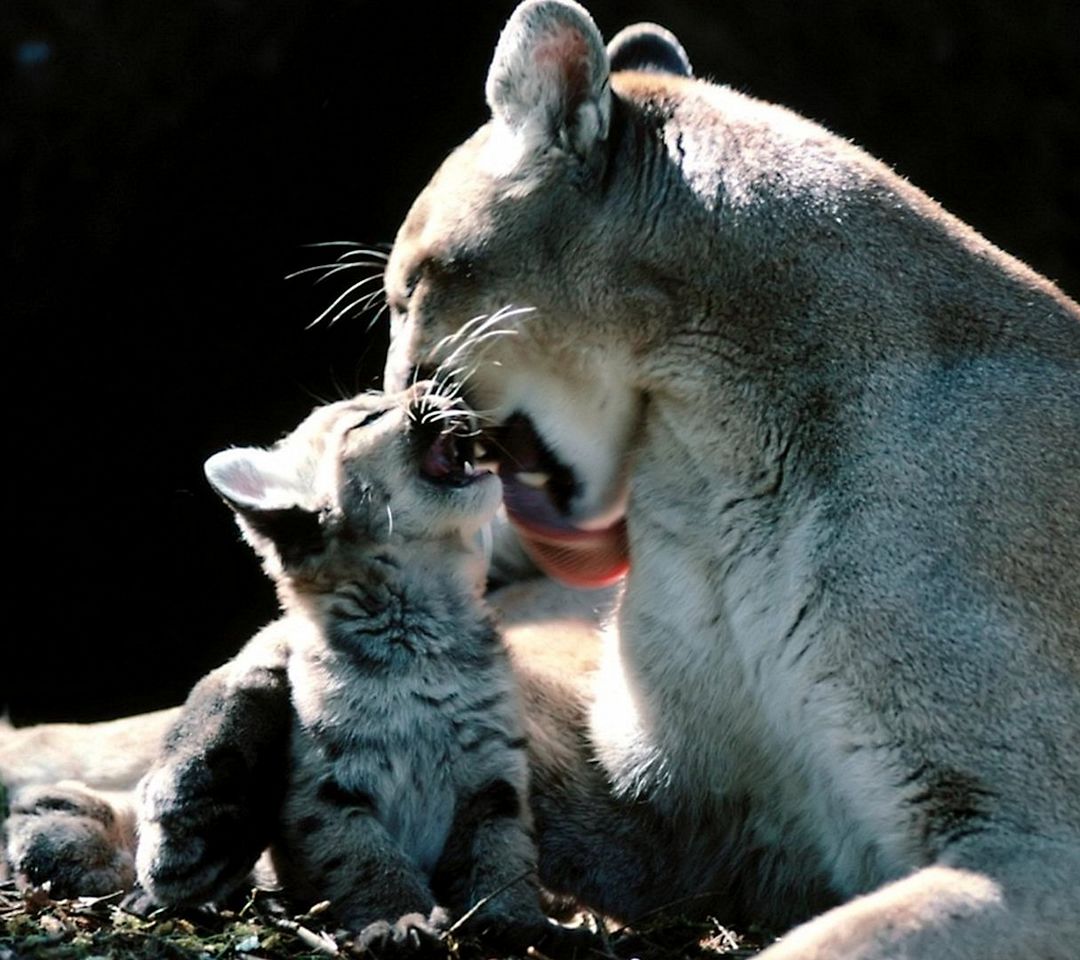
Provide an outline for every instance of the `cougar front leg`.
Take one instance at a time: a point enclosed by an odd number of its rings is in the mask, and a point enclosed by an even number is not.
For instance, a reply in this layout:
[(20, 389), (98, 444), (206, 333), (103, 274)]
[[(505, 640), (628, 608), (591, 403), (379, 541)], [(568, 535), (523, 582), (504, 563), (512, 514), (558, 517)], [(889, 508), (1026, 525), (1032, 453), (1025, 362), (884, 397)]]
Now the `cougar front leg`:
[(134, 882), (132, 813), (129, 802), (113, 802), (79, 783), (62, 783), (51, 786), (28, 786), (16, 791), (12, 798), (10, 815), (5, 824), (6, 858), (18, 886), (37, 886), (48, 882), (53, 897), (101, 896), (129, 889)]
[(610, 916), (629, 922), (675, 901), (710, 891), (710, 898), (679, 903), (682, 909), (697, 907), (705, 911), (724, 899), (714, 882), (723, 880), (689, 872), (692, 864), (706, 862), (710, 858), (682, 856), (684, 842), (674, 824), (643, 801), (616, 798), (593, 751), (588, 728), (587, 687), (531, 668), (518, 658), (518, 679), (524, 700), (530, 764), (530, 800), (539, 859), (539, 883), (552, 892), (572, 898)]
[(246, 880), (255, 862), (273, 836), (287, 779), (286, 767), (291, 706), (285, 668), (287, 653), (283, 643), (276, 642), (273, 625), (255, 637), (234, 660), (208, 675), (194, 688), (167, 738), (162, 754), (137, 788), (138, 840), (136, 864), (139, 881), (152, 900), (160, 904), (196, 903), (220, 899)]
[(0, 782), (7, 787), (11, 814), (2, 828), (4, 848), (0, 858), (0, 878), (9, 875), (20, 885), (39, 885), (49, 881), (54, 896), (99, 896), (130, 888), (134, 881), (134, 815), (131, 791), (160, 749), (166, 729), (179, 710), (164, 710), (149, 714), (92, 724), (56, 723), (13, 729), (0, 721)]
[(1073, 960), (1080, 955), (1080, 844), (1057, 842), (1034, 836), (1004, 835), (988, 840), (980, 840), (929, 867), (828, 912), (793, 931), (760, 956), (762, 960), (1010, 960), (1026, 956), (1040, 960)]

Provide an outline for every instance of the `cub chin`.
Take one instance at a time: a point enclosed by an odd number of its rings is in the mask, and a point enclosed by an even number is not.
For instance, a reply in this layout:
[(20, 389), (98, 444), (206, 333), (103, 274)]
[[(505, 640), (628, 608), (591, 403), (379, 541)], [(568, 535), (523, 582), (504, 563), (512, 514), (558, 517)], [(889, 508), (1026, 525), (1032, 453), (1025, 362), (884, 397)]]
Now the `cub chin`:
[(527, 743), (508, 655), (481, 596), (486, 563), (478, 542), (501, 501), (498, 477), (473, 465), (474, 423), (464, 410), (426, 383), (396, 395), (369, 394), (320, 408), (273, 449), (229, 449), (210, 458), (204, 468), (211, 484), (236, 513), (240, 528), (275, 583), (284, 615), (253, 638), (235, 659), (200, 681), (187, 701), (160, 758), (138, 787), (137, 877), (151, 899), (164, 905), (219, 899), (243, 882), (266, 845), (285, 893), (302, 906), (328, 898), (333, 918), (358, 933), (360, 944), (378, 949), (417, 945), (487, 898), (470, 919), (469, 930), (526, 945), (576, 936), (551, 924), (540, 910), (528, 798)]

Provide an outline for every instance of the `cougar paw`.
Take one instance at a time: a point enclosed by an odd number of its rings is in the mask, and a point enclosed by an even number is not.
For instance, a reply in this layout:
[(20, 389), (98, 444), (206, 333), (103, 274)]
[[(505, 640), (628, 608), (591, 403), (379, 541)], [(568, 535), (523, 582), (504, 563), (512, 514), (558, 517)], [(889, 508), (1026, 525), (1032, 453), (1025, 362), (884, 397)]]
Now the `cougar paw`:
[(443, 932), (448, 924), (448, 916), (442, 908), (436, 906), (427, 917), (418, 912), (405, 914), (393, 922), (381, 920), (369, 924), (361, 930), (354, 942), (359, 952), (381, 958), (423, 954), (440, 942)]
[(27, 788), (15, 796), (6, 825), (6, 854), (16, 884), (22, 888), (49, 883), (53, 897), (101, 896), (130, 888), (134, 881), (133, 860), (111, 807), (98, 796), (75, 787)]

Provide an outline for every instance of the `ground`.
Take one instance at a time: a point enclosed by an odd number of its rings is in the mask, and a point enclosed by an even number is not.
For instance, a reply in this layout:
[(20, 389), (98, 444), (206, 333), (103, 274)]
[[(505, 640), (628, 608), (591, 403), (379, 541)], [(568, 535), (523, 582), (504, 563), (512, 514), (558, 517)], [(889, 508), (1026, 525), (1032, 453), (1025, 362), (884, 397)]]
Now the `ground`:
[[(0, 883), (0, 960), (218, 960), (312, 960), (356, 955), (348, 935), (322, 923), (323, 904), (300, 916), (290, 916), (273, 894), (254, 892), (238, 910), (170, 912), (161, 910), (143, 919), (126, 912), (118, 905), (122, 895), (54, 901), (44, 888), (18, 892), (12, 882)], [(597, 950), (595, 960), (608, 957), (674, 960), (685, 958), (743, 960), (756, 954), (767, 942), (760, 936), (740, 936), (710, 921), (692, 921), (670, 916), (662, 920), (646, 918), (632, 929), (609, 926), (604, 935), (607, 951)], [(456, 939), (452, 934), (426, 956), (435, 960), (479, 960), (493, 955), (480, 944)], [(596, 918), (581, 915), (576, 922), (597, 924)], [(531, 960), (548, 960), (542, 953), (530, 950)]]

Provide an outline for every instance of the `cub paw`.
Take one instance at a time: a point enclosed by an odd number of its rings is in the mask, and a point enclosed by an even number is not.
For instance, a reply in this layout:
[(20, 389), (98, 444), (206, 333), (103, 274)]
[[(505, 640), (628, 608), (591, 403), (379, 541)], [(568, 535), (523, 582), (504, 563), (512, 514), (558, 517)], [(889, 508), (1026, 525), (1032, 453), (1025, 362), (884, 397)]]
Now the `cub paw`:
[(230, 803), (216, 795), (210, 778), (194, 767), (186, 769), (165, 766), (148, 774), (138, 787), (138, 843), (135, 863), (139, 881), (153, 902), (166, 905), (190, 904), (218, 900), (231, 892), (248, 877), (262, 848), (241, 805)]
[(569, 960), (601, 947), (599, 940), (594, 934), (583, 928), (567, 928), (545, 918), (531, 918), (524, 920), (509, 915), (496, 913), (486, 914), (480, 913), (464, 926), (464, 933), (481, 941), (487, 946), (496, 948), (503, 952), (524, 956), (530, 946), (545, 956)]
[(380, 958), (391, 958), (401, 956), (422, 954), (431, 950), (439, 943), (448, 924), (448, 916), (442, 908), (436, 906), (427, 917), (420, 913), (407, 913), (394, 922), (380, 920), (369, 924), (360, 931), (353, 943), (358, 952)]
[(533, 928), (533, 938), (529, 945), (537, 948), (541, 953), (554, 958), (571, 958), (584, 956), (588, 953), (595, 951), (603, 952), (603, 944), (597, 935), (584, 928), (568, 928), (549, 922), (542, 928)]
[(120, 906), (123, 911), (140, 918), (145, 919), (160, 906), (138, 883), (121, 899)]
[(130, 888), (134, 881), (134, 868), (130, 842), (112, 807), (100, 797), (77, 785), (26, 788), (14, 796), (6, 826), (6, 856), (18, 887), (39, 886), (48, 882), (53, 897), (101, 896)]

